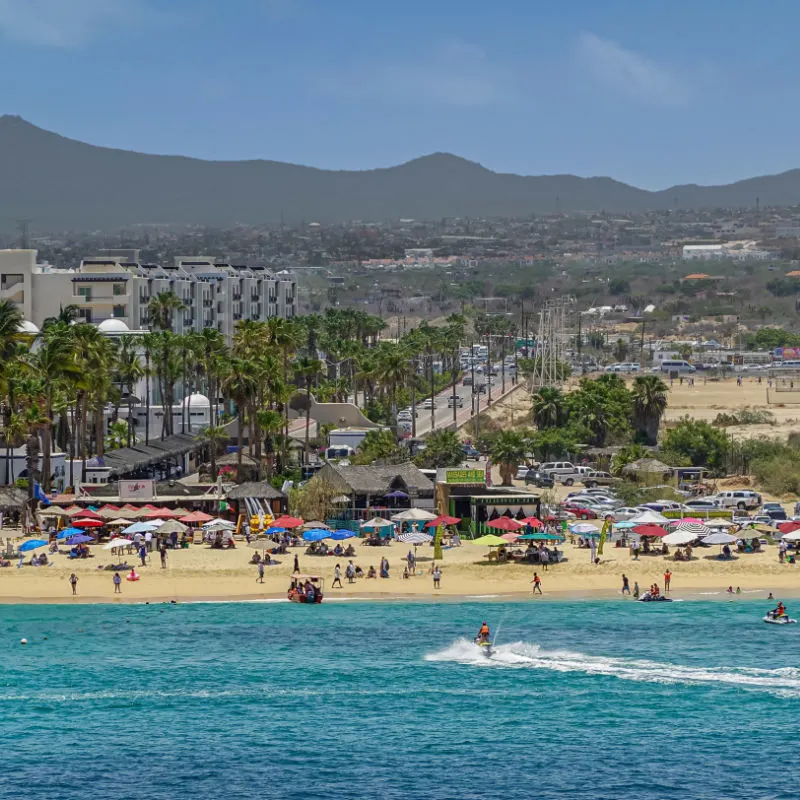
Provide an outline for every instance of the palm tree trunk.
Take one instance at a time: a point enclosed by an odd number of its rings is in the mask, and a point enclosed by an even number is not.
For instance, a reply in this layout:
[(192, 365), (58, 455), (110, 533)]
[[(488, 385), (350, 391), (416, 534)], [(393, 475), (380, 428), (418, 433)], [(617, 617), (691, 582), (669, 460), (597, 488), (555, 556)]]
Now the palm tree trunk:
[(148, 348), (145, 352), (146, 369), (145, 367), (145, 390), (146, 396), (145, 400), (146, 406), (145, 433), (145, 444), (149, 446), (150, 413), (150, 352)]
[(69, 447), (70, 463), (70, 486), (74, 488), (74, 462), (76, 453), (75, 448), (76, 422), (76, 417), (75, 413), (76, 409), (75, 404), (69, 405), (69, 413), (70, 419), (68, 443)]
[(310, 433), (310, 378), (306, 378), (307, 406), (306, 410), (305, 433), (305, 460), (307, 466), (310, 461), (310, 443), (309, 439)]

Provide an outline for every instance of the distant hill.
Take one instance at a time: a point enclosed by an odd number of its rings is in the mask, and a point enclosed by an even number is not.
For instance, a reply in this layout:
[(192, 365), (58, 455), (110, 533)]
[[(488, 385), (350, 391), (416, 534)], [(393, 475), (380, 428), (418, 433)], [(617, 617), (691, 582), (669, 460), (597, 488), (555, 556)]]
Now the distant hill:
[(38, 230), (116, 228), (141, 223), (191, 223), (215, 225), (274, 223), (280, 220), (329, 222), (410, 218), (425, 219), (460, 216), (515, 216), (556, 211), (604, 210), (616, 212), (682, 208), (753, 206), (757, 195), (763, 205), (788, 205), (800, 201), (800, 169), (719, 186), (681, 185), (652, 193), (605, 177), (584, 178), (568, 175), (526, 177), (493, 172), (473, 162), (445, 153), (428, 155), (394, 167), (364, 171), (332, 171), (272, 161), (206, 161), (178, 156), (149, 155), (85, 144), (39, 128), (16, 116), (1, 116), (0, 121), (0, 228), (11, 228), (14, 219), (30, 217)]

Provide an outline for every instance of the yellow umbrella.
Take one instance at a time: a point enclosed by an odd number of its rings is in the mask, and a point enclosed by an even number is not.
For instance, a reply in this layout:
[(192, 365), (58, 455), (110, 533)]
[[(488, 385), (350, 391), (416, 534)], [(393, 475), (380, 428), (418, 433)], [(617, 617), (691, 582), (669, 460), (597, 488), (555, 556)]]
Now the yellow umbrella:
[(488, 534), (473, 540), (473, 543), (483, 546), (506, 546), (510, 543), (497, 535), (493, 534)]

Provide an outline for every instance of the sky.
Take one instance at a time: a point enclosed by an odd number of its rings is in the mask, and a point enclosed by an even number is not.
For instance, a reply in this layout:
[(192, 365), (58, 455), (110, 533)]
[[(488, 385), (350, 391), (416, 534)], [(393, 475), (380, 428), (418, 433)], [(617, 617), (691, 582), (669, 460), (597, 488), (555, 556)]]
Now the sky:
[(682, 183), (714, 184), (800, 167), (796, 144), (800, 113), (800, 49), (796, 45), (800, 6), (795, 0), (746, 1), (663, 0), (403, 0), (7, 0), (0, 0), (0, 113), (17, 114), (39, 126), (97, 145), (215, 159), (265, 158), (334, 169), (369, 169), (394, 165), (431, 152), (451, 152), (502, 173), (606, 175), (652, 190)]

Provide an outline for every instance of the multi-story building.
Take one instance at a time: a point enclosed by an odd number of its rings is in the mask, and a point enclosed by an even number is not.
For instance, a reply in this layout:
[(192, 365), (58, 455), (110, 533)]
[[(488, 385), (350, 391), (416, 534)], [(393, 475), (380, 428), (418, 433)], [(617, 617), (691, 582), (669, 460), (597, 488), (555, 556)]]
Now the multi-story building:
[(180, 257), (168, 266), (140, 263), (137, 251), (83, 259), (78, 269), (60, 269), (48, 264), (38, 264), (35, 250), (0, 250), (0, 299), (10, 299), (19, 307), (29, 328), (40, 328), (44, 320), (57, 315), (62, 307), (72, 304), (77, 306), (81, 320), (96, 324), (108, 332), (148, 329), (149, 321), (149, 305), (153, 297), (163, 292), (173, 292), (186, 307), (175, 314), (174, 330), (178, 333), (215, 327), (230, 340), (240, 319), (263, 320), (273, 317), (293, 318), (297, 310), (296, 284), (292, 275), (282, 272), (278, 276), (263, 267), (219, 263), (208, 257)]

